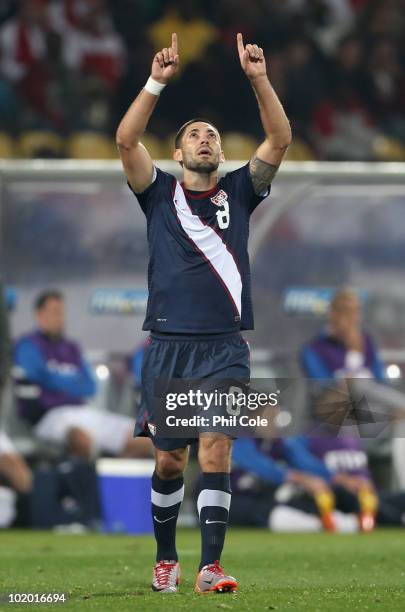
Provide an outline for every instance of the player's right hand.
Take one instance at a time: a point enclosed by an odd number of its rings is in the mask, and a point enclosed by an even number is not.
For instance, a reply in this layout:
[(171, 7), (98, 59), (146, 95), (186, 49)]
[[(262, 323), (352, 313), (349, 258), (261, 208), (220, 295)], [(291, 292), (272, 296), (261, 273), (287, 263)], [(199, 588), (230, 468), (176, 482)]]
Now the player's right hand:
[(171, 46), (168, 48), (164, 48), (155, 55), (152, 64), (151, 77), (157, 81), (165, 84), (177, 73), (179, 66), (179, 58), (177, 40), (177, 34), (172, 32), (172, 37)]

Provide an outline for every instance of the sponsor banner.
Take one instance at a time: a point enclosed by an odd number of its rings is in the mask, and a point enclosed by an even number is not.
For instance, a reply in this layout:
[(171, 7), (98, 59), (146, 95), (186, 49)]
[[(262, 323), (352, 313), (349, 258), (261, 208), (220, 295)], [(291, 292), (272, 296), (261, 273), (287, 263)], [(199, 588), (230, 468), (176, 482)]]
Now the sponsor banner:
[(120, 315), (144, 315), (146, 311), (148, 295), (148, 291), (144, 289), (97, 289), (92, 294), (90, 300), (90, 311), (95, 314)]
[[(283, 296), (283, 310), (289, 314), (300, 315), (308, 315), (316, 317), (323, 317), (327, 315), (331, 301), (337, 290), (336, 288), (308, 287), (301, 287), (291, 287), (286, 289)], [(356, 291), (363, 304), (367, 298), (367, 293), (364, 291)]]

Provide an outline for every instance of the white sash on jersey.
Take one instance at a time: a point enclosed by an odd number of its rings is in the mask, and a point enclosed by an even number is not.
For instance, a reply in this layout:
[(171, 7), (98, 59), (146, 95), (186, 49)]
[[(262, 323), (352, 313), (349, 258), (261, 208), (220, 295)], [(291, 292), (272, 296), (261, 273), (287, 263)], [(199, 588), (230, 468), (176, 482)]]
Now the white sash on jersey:
[(242, 279), (233, 256), (229, 251), (219, 235), (210, 227), (204, 224), (198, 215), (193, 215), (182, 188), (177, 180), (174, 195), (174, 200), (177, 216), (183, 229), (192, 242), (195, 244), (204, 257), (209, 262), (219, 278), (225, 286), (229, 293), (240, 317), (241, 309)]

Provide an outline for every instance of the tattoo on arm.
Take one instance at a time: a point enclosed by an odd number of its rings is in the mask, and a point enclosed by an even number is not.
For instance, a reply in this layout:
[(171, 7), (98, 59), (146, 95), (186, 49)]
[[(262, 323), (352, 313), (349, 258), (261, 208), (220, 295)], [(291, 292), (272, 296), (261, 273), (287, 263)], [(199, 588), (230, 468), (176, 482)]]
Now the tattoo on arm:
[(254, 190), (257, 195), (261, 195), (266, 192), (274, 177), (278, 170), (278, 166), (265, 162), (261, 160), (255, 155), (250, 161), (249, 168)]

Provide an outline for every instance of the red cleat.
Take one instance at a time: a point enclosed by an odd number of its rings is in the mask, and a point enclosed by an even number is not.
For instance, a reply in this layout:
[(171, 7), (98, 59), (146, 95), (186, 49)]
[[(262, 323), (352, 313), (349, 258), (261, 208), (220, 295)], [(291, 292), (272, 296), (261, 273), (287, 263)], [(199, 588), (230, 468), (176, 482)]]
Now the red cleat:
[(196, 579), (195, 588), (195, 592), (199, 594), (205, 594), (210, 592), (223, 593), (236, 591), (238, 583), (234, 577), (225, 575), (218, 561), (215, 561), (215, 563), (204, 566), (198, 574)]

